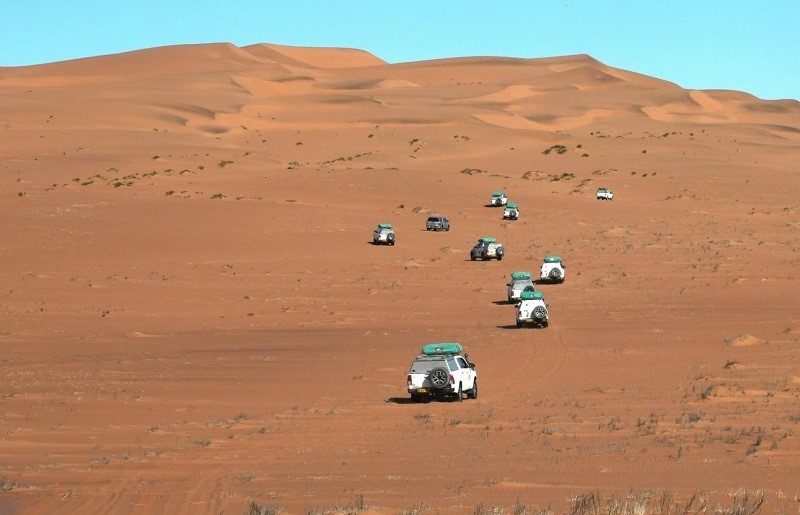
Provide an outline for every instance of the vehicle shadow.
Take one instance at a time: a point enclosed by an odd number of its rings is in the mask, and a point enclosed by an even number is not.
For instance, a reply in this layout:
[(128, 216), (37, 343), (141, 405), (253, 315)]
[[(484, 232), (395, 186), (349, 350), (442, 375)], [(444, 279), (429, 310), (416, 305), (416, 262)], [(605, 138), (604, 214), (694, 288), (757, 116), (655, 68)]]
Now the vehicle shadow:
[(426, 404), (434, 402), (457, 402), (457, 399), (445, 398), (436, 398), (438, 397), (424, 398), (419, 401), (414, 401), (409, 397), (391, 397), (385, 401), (388, 403), (399, 404), (405, 405), (410, 404)]
[(415, 404), (415, 402), (409, 397), (391, 397), (385, 401), (388, 403), (401, 404)]
[(518, 327), (515, 322), (515, 324), (500, 325), (496, 326), (499, 329), (518, 329)]
[(514, 305), (518, 302), (517, 301), (499, 300), (495, 300), (497, 301), (493, 301), (493, 304), (498, 305), (505, 305), (507, 306)]

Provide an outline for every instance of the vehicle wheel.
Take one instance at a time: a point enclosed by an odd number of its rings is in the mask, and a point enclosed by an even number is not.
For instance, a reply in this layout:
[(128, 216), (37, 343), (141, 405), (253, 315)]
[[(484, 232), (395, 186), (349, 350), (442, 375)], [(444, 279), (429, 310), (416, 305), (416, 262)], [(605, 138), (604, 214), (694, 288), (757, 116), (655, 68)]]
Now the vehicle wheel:
[(476, 378), (473, 383), (473, 387), (470, 391), (469, 389), (467, 396), (472, 399), (477, 399), (478, 395), (478, 383)]
[(502, 252), (498, 252), (496, 255), (496, 259), (499, 261), (501, 261), (503, 258), (504, 257)]
[(521, 328), (523, 327), (523, 323), (519, 321), (517, 321), (516, 324), (517, 328)]
[(411, 402), (416, 403), (422, 402), (421, 401), (421, 396), (418, 394), (411, 394)]
[(549, 326), (549, 322), (547, 321), (546, 321), (542, 323), (542, 328), (547, 328)]
[(446, 232), (449, 232), (450, 226), (449, 228), (449, 224), (445, 229)]
[(430, 371), (428, 375), (428, 378), (432, 386), (437, 389), (442, 389), (448, 384), (449, 374), (448, 370), (442, 367), (437, 367)]
[(458, 402), (462, 402), (463, 400), (463, 394), (462, 387), (461, 383), (459, 383), (458, 392), (457, 390), (456, 397), (456, 401)]
[(549, 273), (549, 278), (552, 280), (557, 282), (561, 280), (562, 276), (562, 274), (560, 270), (556, 268), (553, 268)]
[(533, 310), (534, 317), (541, 320), (541, 319), (545, 319), (546, 315), (546, 311), (545, 308), (540, 305), (541, 306), (536, 306)]
[(471, 254), (470, 257), (471, 261), (475, 261), (476, 259), (475, 255), (473, 254)]

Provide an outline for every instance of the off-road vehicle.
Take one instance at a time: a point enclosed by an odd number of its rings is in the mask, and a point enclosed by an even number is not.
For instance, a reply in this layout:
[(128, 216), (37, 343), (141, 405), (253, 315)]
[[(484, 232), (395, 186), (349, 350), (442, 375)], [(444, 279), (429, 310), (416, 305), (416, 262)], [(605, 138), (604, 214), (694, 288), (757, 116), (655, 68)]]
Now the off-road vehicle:
[(502, 260), (504, 256), (504, 249), (502, 244), (498, 243), (494, 237), (483, 237), (478, 240), (478, 242), (471, 250), (470, 255), (470, 259), (474, 261), (478, 259), (487, 260), (494, 258), (498, 260)]
[(613, 200), (614, 193), (609, 189), (607, 188), (598, 188), (597, 193), (597, 199), (600, 200)]
[(545, 303), (543, 293), (538, 291), (532, 292), (527, 292), (523, 291), (521, 295), (521, 299), (517, 306), (516, 321), (517, 327), (522, 327), (527, 325), (531, 325), (546, 328), (549, 324), (549, 316), (548, 307)]
[(424, 400), (439, 399), (450, 397), (457, 401), (462, 401), (465, 393), (470, 399), (476, 399), (478, 394), (478, 387), (477, 374), (474, 363), (470, 363), (462, 345), (456, 341), (452, 343), (433, 343), (422, 346), (422, 353), (413, 360), (407, 378), (407, 388), (412, 401), (417, 402)]
[(492, 192), (490, 203), (491, 206), (504, 206), (508, 203), (508, 199), (504, 192), (499, 190)]
[(379, 223), (373, 233), (373, 244), (377, 245), (380, 244), (395, 245), (396, 237), (391, 224), (387, 223)]
[(519, 209), (516, 203), (508, 202), (505, 207), (503, 215), (503, 219), (513, 220), (517, 220), (520, 214)]
[(545, 256), (541, 268), (540, 276), (541, 280), (562, 283), (564, 282), (566, 273), (564, 264), (560, 256), (550, 255), (552, 256)]
[(507, 285), (507, 297), (509, 302), (512, 302), (521, 298), (521, 294), (525, 291), (535, 291), (535, 287), (533, 282), (531, 273), (528, 271), (516, 271), (511, 273), (511, 281)]
[(442, 216), (435, 215), (433, 216), (429, 216), (426, 222), (426, 230), (431, 231), (449, 231), (450, 227), (450, 223), (448, 219)]

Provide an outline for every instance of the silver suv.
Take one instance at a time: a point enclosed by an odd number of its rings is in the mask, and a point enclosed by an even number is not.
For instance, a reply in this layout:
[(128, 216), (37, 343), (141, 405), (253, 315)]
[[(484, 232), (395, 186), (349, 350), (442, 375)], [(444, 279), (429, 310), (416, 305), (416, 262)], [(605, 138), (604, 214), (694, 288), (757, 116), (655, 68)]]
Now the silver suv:
[(448, 219), (442, 216), (437, 215), (428, 217), (426, 224), (426, 231), (449, 231), (450, 227), (450, 223)]

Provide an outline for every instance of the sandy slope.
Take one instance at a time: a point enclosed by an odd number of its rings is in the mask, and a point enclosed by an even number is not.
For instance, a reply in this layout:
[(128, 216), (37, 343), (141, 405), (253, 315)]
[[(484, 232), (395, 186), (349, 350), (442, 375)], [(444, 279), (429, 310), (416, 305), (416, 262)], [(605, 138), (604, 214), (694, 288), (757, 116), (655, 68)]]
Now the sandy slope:
[[(685, 503), (695, 491), (728, 508), (745, 492), (764, 492), (767, 510), (798, 511), (800, 284), (799, 274), (800, 104), (794, 100), (767, 102), (736, 91), (686, 91), (671, 83), (606, 66), (587, 56), (542, 59), (468, 58), (391, 65), (358, 50), (215, 44), (165, 48), (32, 67), (0, 69), (2, 160), (0, 244), (0, 513), (243, 513), (252, 501), (293, 513), (352, 511), (379, 513), (472, 513), (478, 508), (548, 507), (563, 513), (578, 494), (625, 495), (632, 491), (668, 491)], [(409, 404), (405, 390), (406, 367), (423, 342), (456, 339), (466, 344), (480, 374), (480, 399), (458, 403)], [(541, 285), (553, 313), (546, 330), (516, 330), (513, 307), (504, 303), (506, 278), (512, 270), (536, 270), (547, 253), (564, 255), (570, 276), (564, 285)], [(480, 235), (495, 235), (508, 249), (503, 262), (469, 262), (468, 250)], [(503, 188), (522, 207), (522, 220), (504, 223), (498, 210), (484, 207), (491, 190)], [(371, 246), (371, 230), (380, 220), (395, 223), (399, 242), (394, 248)], [(425, 232), (424, 219), (433, 211), (450, 217), (454, 227), (447, 233)], [(595, 201), (598, 186), (613, 188), (614, 202)], [(566, 153), (543, 151), (562, 144)]]

